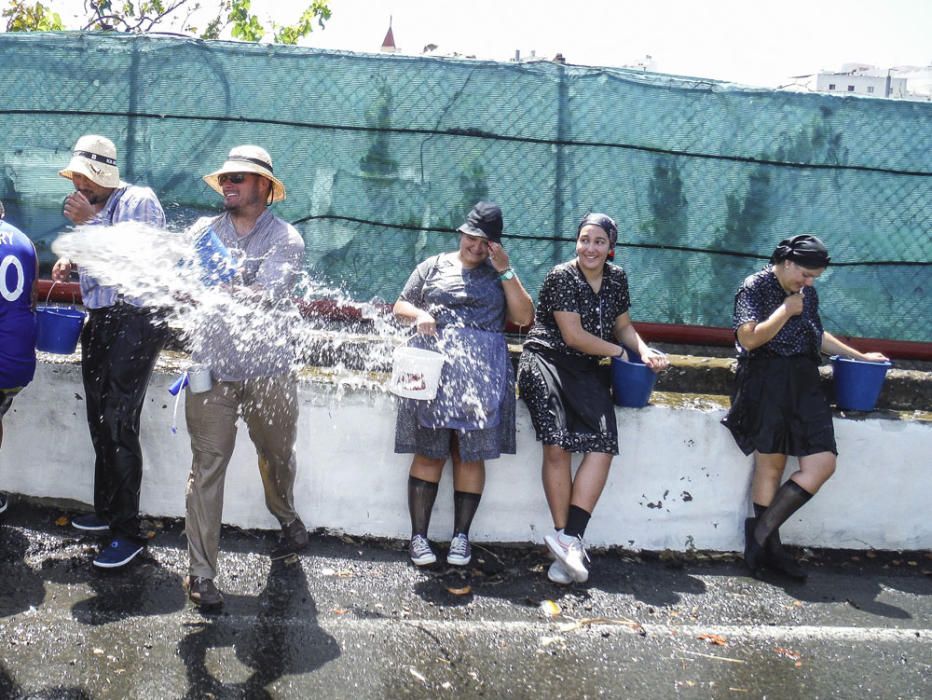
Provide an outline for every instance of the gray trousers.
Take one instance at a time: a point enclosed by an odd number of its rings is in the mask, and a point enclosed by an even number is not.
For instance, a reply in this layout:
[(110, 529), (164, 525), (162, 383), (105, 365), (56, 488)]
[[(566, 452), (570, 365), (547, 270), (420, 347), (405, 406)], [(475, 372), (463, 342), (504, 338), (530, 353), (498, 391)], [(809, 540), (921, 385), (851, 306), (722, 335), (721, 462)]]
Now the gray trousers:
[(296, 382), (289, 374), (234, 382), (215, 382), (210, 391), (197, 394), (187, 393), (185, 405), (187, 426), (190, 437), (193, 457), (186, 493), (186, 518), (185, 527), (188, 543), (190, 575), (212, 579), (216, 578), (225, 476), (235, 443), (238, 416), (242, 415), (258, 455), (258, 465), (264, 489), (266, 506), (283, 526), (298, 517), (294, 507), (293, 488), (296, 472), (295, 444), (296, 440), (298, 411)]

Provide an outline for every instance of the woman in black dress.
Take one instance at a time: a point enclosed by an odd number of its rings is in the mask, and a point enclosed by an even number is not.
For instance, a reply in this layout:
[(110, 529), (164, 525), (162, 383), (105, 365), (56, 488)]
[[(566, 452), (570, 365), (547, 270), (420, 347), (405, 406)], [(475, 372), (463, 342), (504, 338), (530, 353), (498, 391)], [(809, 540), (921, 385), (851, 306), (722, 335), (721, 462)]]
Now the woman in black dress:
[[(767, 565), (794, 578), (805, 579), (805, 572), (782, 547), (778, 528), (811, 498), (832, 475), (836, 465), (836, 448), (831, 410), (819, 383), (820, 352), (869, 361), (884, 361), (888, 358), (877, 352), (862, 353), (823, 330), (814, 283), (831, 261), (824, 243), (813, 235), (804, 234), (783, 240), (774, 251), (768, 267), (746, 278), (736, 293), (733, 324), (738, 352), (738, 368), (731, 409), (723, 420), (744, 453), (756, 455), (752, 487), (754, 517), (745, 520), (745, 562), (755, 576)], [(780, 486), (788, 455), (798, 457), (799, 468)]]
[[(538, 439), (543, 443), (542, 481), (556, 532), (544, 539), (556, 559), (547, 574), (551, 581), (565, 584), (588, 580), (583, 534), (605, 484), (613, 456), (619, 453), (615, 410), (610, 391), (610, 368), (600, 360), (623, 355), (625, 347), (638, 353), (651, 370), (659, 371), (667, 366), (667, 357), (647, 347), (630, 321), (627, 276), (622, 268), (608, 262), (617, 241), (617, 226), (609, 216), (592, 213), (584, 217), (578, 227), (575, 259), (553, 267), (542, 285), (535, 320), (519, 363), (519, 391), (529, 410)], [(573, 479), (571, 468), (572, 453), (586, 453)]]

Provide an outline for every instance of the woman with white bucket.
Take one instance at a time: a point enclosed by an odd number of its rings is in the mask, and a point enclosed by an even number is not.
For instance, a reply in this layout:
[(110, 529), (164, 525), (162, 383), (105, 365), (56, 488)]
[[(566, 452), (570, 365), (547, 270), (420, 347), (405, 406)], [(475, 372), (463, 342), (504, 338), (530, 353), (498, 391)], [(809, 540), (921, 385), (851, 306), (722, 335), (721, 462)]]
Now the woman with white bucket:
[(460, 228), (459, 250), (430, 257), (414, 269), (393, 309), (397, 318), (415, 326), (417, 334), (411, 344), (425, 350), (435, 350), (445, 356), (436, 397), (431, 400), (399, 399), (394, 452), (415, 454), (409, 470), (408, 497), (412, 534), (409, 552), (415, 566), (431, 565), (437, 558), (427, 538), (430, 518), (445, 462), (452, 458), (454, 487), (454, 529), (447, 560), (448, 564), (466, 566), (472, 558), (468, 532), (485, 484), (484, 460), (515, 453), (515, 402), (514, 379), (504, 335), (506, 319), (519, 326), (529, 326), (533, 320), (533, 302), (510, 266), (509, 256), (501, 244), (503, 222), (500, 208), (491, 202), (478, 202)]
[[(630, 305), (627, 278), (624, 269), (608, 262), (613, 258), (618, 233), (616, 223), (605, 214), (589, 213), (578, 223), (575, 259), (553, 267), (544, 280), (538, 299), (537, 314), (519, 363), (519, 389), (529, 411), (538, 438), (543, 444), (542, 481), (556, 532), (544, 539), (555, 559), (548, 571), (549, 580), (563, 584), (588, 580), (583, 535), (606, 482), (612, 459), (619, 452), (615, 410), (610, 389), (610, 366), (602, 363), (603, 358), (622, 357), (626, 347), (637, 352), (649, 368), (657, 373), (668, 365), (666, 356), (647, 347), (632, 325), (628, 310)], [(572, 453), (585, 453), (573, 479), (571, 468)]]
[[(831, 261), (824, 243), (815, 236), (804, 234), (781, 240), (764, 269), (746, 278), (736, 294), (733, 319), (738, 355), (738, 366), (731, 408), (722, 421), (746, 456), (753, 453), (755, 465), (751, 488), (755, 516), (745, 520), (745, 563), (756, 577), (766, 566), (798, 580), (806, 577), (805, 571), (782, 547), (778, 528), (811, 498), (832, 475), (836, 465), (836, 447), (830, 406), (821, 388), (819, 373), (820, 352), (843, 355), (865, 361), (883, 362), (888, 359), (879, 352), (861, 353), (822, 329), (818, 297), (813, 285)], [(781, 487), (782, 476), (789, 455), (798, 457), (799, 467)]]

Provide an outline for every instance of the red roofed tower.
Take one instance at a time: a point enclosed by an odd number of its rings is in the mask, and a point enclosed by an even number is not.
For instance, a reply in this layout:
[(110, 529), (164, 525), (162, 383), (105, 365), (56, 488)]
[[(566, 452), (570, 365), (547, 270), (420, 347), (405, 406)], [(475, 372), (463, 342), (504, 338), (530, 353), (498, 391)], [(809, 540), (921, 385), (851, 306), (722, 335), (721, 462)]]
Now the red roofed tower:
[(380, 50), (383, 52), (392, 53), (397, 52), (398, 48), (396, 47), (392, 29), (392, 19), (390, 15), (389, 27), (381, 46)]

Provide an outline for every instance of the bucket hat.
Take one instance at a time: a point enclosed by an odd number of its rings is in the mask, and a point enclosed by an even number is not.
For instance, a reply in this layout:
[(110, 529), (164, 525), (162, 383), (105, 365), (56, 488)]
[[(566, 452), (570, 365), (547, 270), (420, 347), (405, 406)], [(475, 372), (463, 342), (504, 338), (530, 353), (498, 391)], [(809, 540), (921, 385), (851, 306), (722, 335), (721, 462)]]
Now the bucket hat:
[(469, 212), (466, 222), (460, 226), (457, 230), (468, 235), (487, 239), (492, 242), (499, 243), (502, 237), (503, 225), (502, 213), (499, 206), (491, 202), (481, 201), (474, 205), (473, 209)]
[(81, 136), (76, 143), (74, 147), (71, 160), (66, 168), (60, 171), (58, 175), (71, 180), (75, 173), (83, 175), (99, 186), (116, 189), (128, 186), (126, 182), (120, 180), (117, 164), (117, 152), (113, 142), (105, 137), (94, 134)]
[(252, 145), (241, 145), (233, 148), (221, 168), (203, 177), (204, 181), (213, 189), (222, 195), (222, 188), (219, 182), (219, 176), (224, 174), (241, 173), (251, 173), (259, 175), (271, 181), (273, 185), (270, 203), (286, 199), (285, 185), (273, 174), (272, 159), (266, 150), (258, 146)]

